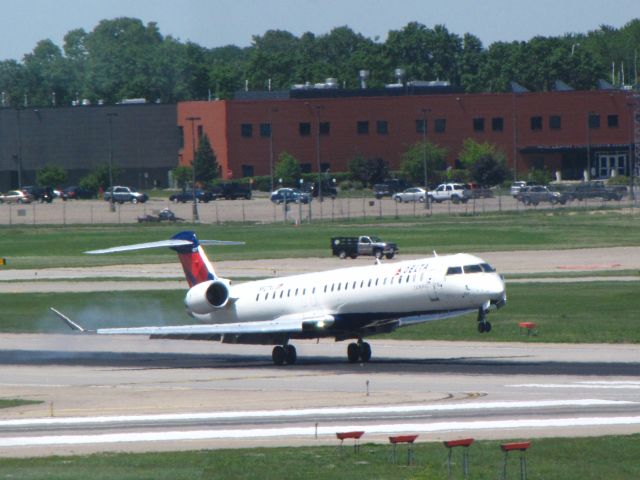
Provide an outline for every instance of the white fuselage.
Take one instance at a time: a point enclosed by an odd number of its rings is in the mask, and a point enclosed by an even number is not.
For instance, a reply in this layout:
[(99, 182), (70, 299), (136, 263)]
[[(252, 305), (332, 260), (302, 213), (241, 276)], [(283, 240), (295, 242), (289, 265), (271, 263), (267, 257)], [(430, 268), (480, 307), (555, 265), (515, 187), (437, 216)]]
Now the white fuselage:
[(228, 306), (203, 315), (192, 313), (195, 318), (204, 323), (222, 323), (267, 321), (286, 316), (296, 315), (302, 319), (326, 315), (387, 316), (393, 318), (434, 315), (440, 312), (468, 311), (495, 303), (505, 298), (505, 287), (503, 279), (480, 258), (465, 253), (398, 262), (378, 264), (248, 282), (230, 286), (230, 293), (233, 300)]

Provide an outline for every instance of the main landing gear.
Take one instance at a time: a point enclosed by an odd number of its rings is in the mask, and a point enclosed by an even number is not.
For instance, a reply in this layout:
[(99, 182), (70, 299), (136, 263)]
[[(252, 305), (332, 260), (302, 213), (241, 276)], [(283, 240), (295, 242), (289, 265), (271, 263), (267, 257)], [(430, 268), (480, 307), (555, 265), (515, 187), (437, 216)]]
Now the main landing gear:
[(348, 361), (351, 363), (355, 363), (359, 361), (364, 363), (368, 362), (371, 358), (372, 353), (370, 344), (369, 344), (361, 339), (359, 339), (357, 343), (354, 342), (349, 344), (347, 350)]
[(272, 355), (272, 359), (275, 365), (282, 365), (286, 363), (290, 365), (295, 363), (297, 358), (297, 353), (295, 347), (292, 345), (287, 344), (282, 346), (278, 345), (273, 348)]
[(492, 327), (491, 323), (486, 320), (486, 315), (487, 311), (482, 307), (480, 307), (478, 313), (478, 319), (477, 317), (478, 325), (478, 333), (488, 333), (491, 331)]

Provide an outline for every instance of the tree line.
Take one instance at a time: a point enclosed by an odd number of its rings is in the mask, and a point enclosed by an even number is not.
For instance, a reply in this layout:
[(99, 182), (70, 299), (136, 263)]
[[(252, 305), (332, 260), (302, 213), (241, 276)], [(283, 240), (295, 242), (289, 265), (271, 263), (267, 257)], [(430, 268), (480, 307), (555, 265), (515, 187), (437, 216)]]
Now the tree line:
[(359, 88), (358, 70), (370, 70), (368, 86), (376, 88), (394, 82), (394, 68), (404, 68), (407, 80), (447, 80), (469, 92), (503, 92), (509, 90), (512, 80), (533, 91), (552, 90), (555, 80), (561, 80), (577, 89), (594, 89), (599, 79), (606, 79), (616, 86), (636, 83), (638, 52), (640, 45), (640, 19), (634, 19), (619, 29), (605, 25), (586, 33), (570, 33), (554, 37), (535, 37), (525, 42), (496, 42), (486, 47), (473, 33), (455, 34), (441, 24), (431, 28), (414, 21), (398, 30), (391, 30), (384, 41), (368, 38), (345, 26), (335, 28), (326, 34), (318, 35), (308, 32), (298, 36), (283, 30), (271, 30), (253, 37), (251, 46), (243, 48), (231, 45), (214, 48), (208, 48), (161, 34), (156, 23), (143, 24), (139, 19), (125, 17), (101, 21), (90, 33), (81, 28), (72, 30), (65, 35), (61, 48), (49, 39), (42, 40), (20, 61), (9, 59), (0, 62), (0, 87), (3, 107), (67, 105), (81, 101), (115, 103), (126, 98), (143, 98), (164, 103), (213, 98), (231, 98), (234, 92), (247, 87), (252, 90), (289, 89), (293, 84), (322, 82), (328, 77), (337, 78), (341, 88)]

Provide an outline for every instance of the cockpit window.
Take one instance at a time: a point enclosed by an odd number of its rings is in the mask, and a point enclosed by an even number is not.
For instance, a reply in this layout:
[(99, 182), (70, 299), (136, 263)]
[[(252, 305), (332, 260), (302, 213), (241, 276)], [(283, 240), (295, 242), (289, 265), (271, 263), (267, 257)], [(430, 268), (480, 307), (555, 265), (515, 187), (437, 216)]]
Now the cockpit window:
[(462, 267), (458, 267), (449, 267), (447, 271), (446, 275), (451, 275), (462, 274)]
[(496, 271), (494, 267), (487, 263), (482, 263), (481, 266), (484, 272), (491, 273)]
[(466, 274), (477, 273), (481, 273), (483, 270), (480, 264), (475, 264), (473, 265), (468, 265), (464, 266), (464, 271)]

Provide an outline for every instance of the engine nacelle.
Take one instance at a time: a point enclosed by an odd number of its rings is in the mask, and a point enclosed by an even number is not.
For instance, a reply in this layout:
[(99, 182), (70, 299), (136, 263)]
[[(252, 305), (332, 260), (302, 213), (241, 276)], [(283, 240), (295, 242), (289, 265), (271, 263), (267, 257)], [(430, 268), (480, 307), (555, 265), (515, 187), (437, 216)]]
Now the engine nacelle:
[(185, 305), (189, 312), (202, 315), (207, 314), (219, 309), (225, 308), (229, 302), (230, 293), (228, 284), (219, 280), (213, 280), (194, 285), (187, 293), (185, 299)]

